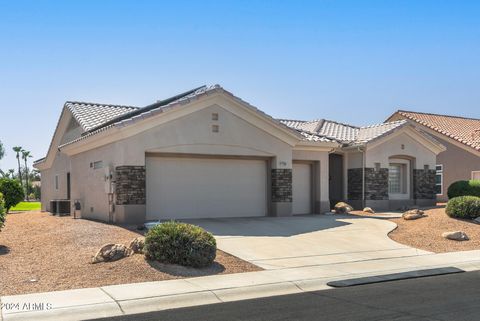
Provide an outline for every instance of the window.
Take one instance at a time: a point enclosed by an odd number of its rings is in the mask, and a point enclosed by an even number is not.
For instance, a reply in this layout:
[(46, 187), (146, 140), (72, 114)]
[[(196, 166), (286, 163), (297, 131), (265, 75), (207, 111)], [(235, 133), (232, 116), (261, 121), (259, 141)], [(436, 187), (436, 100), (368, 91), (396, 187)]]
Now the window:
[(217, 125), (212, 125), (212, 132), (217, 133), (219, 132), (219, 126)]
[(99, 169), (103, 168), (103, 161), (97, 161), (93, 162), (93, 169)]
[(390, 194), (407, 194), (407, 165), (399, 163), (391, 163), (389, 166), (388, 186)]
[(441, 165), (436, 165), (435, 187), (435, 191), (437, 195), (442, 195), (443, 193), (443, 165), (439, 164)]
[(480, 180), (480, 170), (478, 171), (472, 171), (472, 180)]
[(219, 120), (219, 116), (218, 113), (212, 113), (212, 120), (217, 121)]
[(56, 190), (60, 189), (59, 188), (59, 179), (58, 175), (55, 175), (54, 180), (55, 191)]

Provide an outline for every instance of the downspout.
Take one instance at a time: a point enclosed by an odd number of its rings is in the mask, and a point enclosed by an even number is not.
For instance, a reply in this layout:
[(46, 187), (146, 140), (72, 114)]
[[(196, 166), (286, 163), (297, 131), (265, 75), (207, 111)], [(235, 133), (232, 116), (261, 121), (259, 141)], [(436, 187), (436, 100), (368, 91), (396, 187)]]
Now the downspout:
[(358, 146), (358, 151), (361, 152), (362, 152), (362, 206), (364, 209), (366, 205), (365, 194), (365, 165), (366, 161), (365, 156), (365, 148), (359, 147)]

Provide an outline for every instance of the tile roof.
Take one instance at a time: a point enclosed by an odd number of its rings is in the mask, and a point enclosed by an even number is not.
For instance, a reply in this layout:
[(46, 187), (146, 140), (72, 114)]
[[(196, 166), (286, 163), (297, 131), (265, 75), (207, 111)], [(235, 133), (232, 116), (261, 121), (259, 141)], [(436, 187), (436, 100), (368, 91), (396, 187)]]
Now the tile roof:
[(341, 142), (348, 145), (354, 145), (367, 143), (386, 134), (407, 123), (407, 121), (403, 120), (385, 123), (362, 127), (355, 126), (324, 119), (309, 121), (280, 119), (280, 121), (289, 127), (322, 137)]
[[(142, 108), (130, 106), (107, 105), (103, 105), (88, 103), (79, 103), (69, 102), (73, 106), (68, 108), (70, 109), (85, 131), (82, 136), (58, 147), (62, 147), (69, 145), (106, 130), (112, 127), (123, 127), (156, 114), (159, 114), (171, 109), (187, 103), (198, 98), (203, 95), (207, 95), (211, 92), (217, 91), (221, 91), (230, 95), (234, 99), (247, 105), (247, 107), (289, 130), (293, 129), (287, 126), (229, 92), (225, 90), (219, 85), (205, 86), (199, 87), (179, 95), (155, 103)], [(312, 133), (308, 133), (298, 128), (296, 131), (305, 141), (322, 142), (335, 142), (334, 140)], [(73, 104), (76, 104), (74, 109)]]
[(103, 104), (84, 102), (66, 101), (65, 106), (72, 114), (75, 119), (80, 125), (84, 131), (88, 131), (119, 116), (139, 109), (139, 107), (118, 105)]
[(395, 114), (390, 117), (391, 118), (396, 115), (398, 115), (427, 127), (435, 131), (451, 138), (466, 145), (471, 147), (476, 150), (480, 150), (480, 119), (444, 115), (428, 113), (416, 112), (402, 110), (398, 110)]
[(378, 124), (362, 127), (360, 127), (358, 134), (355, 140), (356, 143), (365, 143), (373, 140), (377, 138), (381, 137), (408, 123), (404, 120), (400, 120), (398, 121), (389, 122)]

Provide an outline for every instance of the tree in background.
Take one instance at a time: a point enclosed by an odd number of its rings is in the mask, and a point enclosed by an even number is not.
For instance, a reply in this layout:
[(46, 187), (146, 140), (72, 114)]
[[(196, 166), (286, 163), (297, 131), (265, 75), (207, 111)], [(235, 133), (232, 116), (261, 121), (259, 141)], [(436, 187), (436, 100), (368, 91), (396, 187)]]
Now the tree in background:
[(0, 161), (5, 155), (5, 150), (2, 142), (0, 140)]
[(17, 161), (18, 165), (18, 178), (20, 182), (21, 186), (23, 186), (22, 179), (21, 169), (20, 160), (20, 154), (22, 151), (23, 150), (21, 146), (16, 146), (12, 148), (14, 149), (13, 150), (16, 154)]
[(25, 187), (26, 191), (25, 195), (28, 202), (30, 192), (29, 183), (29, 171), (27, 161), (27, 159), (32, 157), (32, 154), (31, 156), (30, 151), (24, 150), (22, 150), (22, 159), (24, 160), (25, 168)]
[(24, 192), (22, 187), (17, 180), (4, 178), (0, 180), (0, 193), (2, 193), (4, 198), (4, 203), (7, 214), (11, 207), (13, 207), (24, 199)]
[(5, 222), (5, 216), (4, 201), (2, 193), (0, 193), (0, 231), (3, 227)]

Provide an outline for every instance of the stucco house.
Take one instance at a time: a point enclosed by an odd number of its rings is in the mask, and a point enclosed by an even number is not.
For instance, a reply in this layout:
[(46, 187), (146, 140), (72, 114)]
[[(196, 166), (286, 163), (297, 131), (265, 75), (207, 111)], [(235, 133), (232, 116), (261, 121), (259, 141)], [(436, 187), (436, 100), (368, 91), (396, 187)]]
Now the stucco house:
[(402, 110), (398, 110), (387, 119), (387, 121), (407, 120), (417, 128), (432, 135), (437, 140), (446, 147), (445, 151), (438, 154), (436, 168), (436, 192), (438, 201), (444, 202), (448, 200), (447, 191), (448, 187), (454, 182), (459, 180), (480, 179), (480, 119), (462, 117)]
[(437, 140), (403, 120), (364, 127), (357, 127), (326, 120), (300, 121), (275, 119), (215, 84), (201, 87), (141, 108), (136, 107), (79, 102), (66, 102), (64, 106), (46, 157), (35, 162), (34, 166), (40, 170), (42, 179), (42, 210), (51, 211), (52, 200), (63, 199), (72, 207), (76, 204), (76, 216), (118, 223), (141, 223), (147, 220), (255, 216), (282, 216), (327, 212), (335, 200), (346, 200), (356, 207), (367, 206), (382, 209), (413, 205), (432, 205), (435, 201), (435, 175), (436, 155), (446, 150)]

